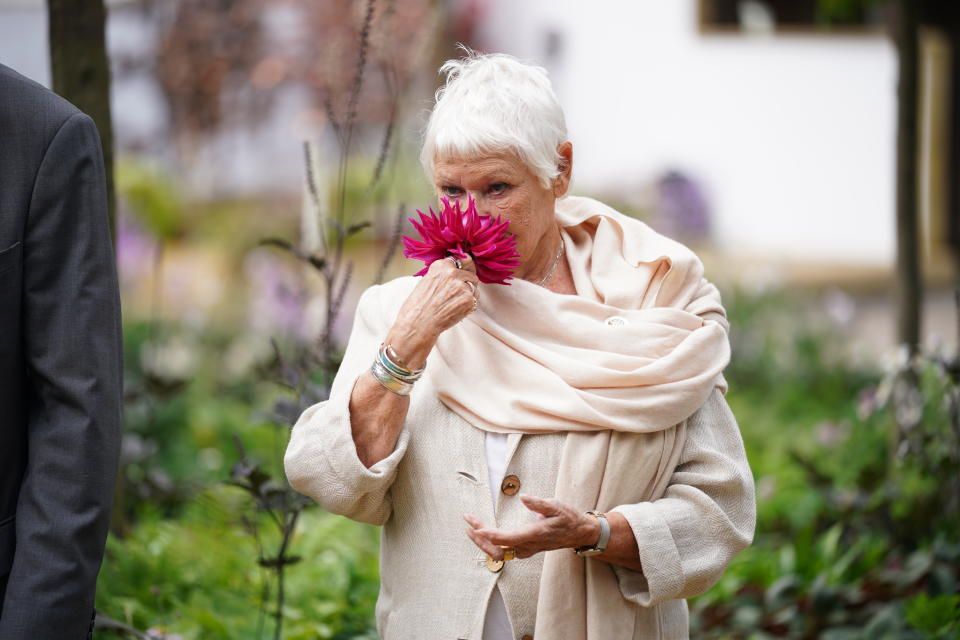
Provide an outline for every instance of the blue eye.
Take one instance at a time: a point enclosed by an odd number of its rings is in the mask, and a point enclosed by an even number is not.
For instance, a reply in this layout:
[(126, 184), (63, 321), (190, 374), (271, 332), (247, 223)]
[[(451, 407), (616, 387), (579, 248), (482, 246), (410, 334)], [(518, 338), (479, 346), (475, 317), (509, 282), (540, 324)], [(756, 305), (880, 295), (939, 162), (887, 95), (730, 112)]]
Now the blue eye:
[(491, 185), (489, 189), (490, 193), (494, 195), (498, 195), (504, 193), (509, 187), (509, 185), (503, 182), (499, 182)]
[(459, 187), (449, 186), (444, 186), (440, 188), (442, 192), (445, 196), (453, 198), (457, 198), (461, 196), (463, 192)]

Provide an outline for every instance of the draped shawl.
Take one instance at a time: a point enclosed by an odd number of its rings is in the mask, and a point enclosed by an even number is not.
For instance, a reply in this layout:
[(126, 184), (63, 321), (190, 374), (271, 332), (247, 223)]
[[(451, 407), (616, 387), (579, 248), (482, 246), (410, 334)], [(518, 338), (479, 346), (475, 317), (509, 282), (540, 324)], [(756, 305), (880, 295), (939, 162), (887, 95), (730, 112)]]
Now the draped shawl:
[[(556, 482), (556, 498), (579, 508), (607, 510), (616, 506), (658, 499), (665, 491), (683, 448), (685, 422), (705, 401), (715, 386), (727, 391), (722, 372), (729, 360), (728, 325), (717, 288), (703, 277), (703, 264), (690, 249), (652, 230), (649, 226), (590, 198), (570, 196), (557, 201), (556, 214), (577, 294), (566, 296), (517, 278), (510, 286), (482, 284), (480, 309), (440, 337), (430, 367), (440, 401), (481, 430), (499, 433), (567, 433)], [(538, 599), (535, 637), (595, 640), (632, 636), (637, 605), (620, 596), (616, 575), (609, 564), (579, 558), (569, 549), (546, 552)]]

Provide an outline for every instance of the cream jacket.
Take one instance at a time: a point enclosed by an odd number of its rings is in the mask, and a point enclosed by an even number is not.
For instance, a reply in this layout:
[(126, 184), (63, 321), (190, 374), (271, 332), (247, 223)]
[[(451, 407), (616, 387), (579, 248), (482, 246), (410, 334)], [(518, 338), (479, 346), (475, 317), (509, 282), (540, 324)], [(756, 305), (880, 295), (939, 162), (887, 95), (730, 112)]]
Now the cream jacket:
[[(383, 640), (481, 640), (485, 610), (494, 585), (500, 586), (516, 639), (533, 635), (543, 554), (507, 563), (498, 573), (487, 568), (485, 555), (467, 538), (464, 512), (511, 529), (536, 518), (518, 499), (519, 493), (500, 491), (495, 513), (492, 509), (484, 451), (484, 432), (470, 425), (438, 401), (429, 374), (416, 384), (405, 424), (393, 453), (368, 469), (360, 462), (351, 436), (349, 400), (355, 380), (369, 367), (401, 304), (416, 281), (408, 276), (367, 290), (360, 299), (348, 347), (328, 400), (307, 408), (294, 427), (284, 461), (290, 484), (328, 510), (362, 522), (381, 525), (380, 593), (376, 609), (376, 626)], [(606, 564), (616, 576), (622, 598), (633, 604), (624, 639), (688, 639), (687, 598), (704, 592), (716, 582), (733, 556), (751, 543), (755, 520), (754, 487), (737, 424), (720, 392), (715, 390), (706, 402), (685, 424), (685, 444), (665, 495), (652, 501), (615, 507), (628, 520), (637, 539), (643, 573)], [(526, 435), (514, 433), (508, 437), (506, 474), (519, 477), (520, 493), (552, 498), (565, 433)], [(469, 363), (464, 363), (462, 374), (469, 376)]]

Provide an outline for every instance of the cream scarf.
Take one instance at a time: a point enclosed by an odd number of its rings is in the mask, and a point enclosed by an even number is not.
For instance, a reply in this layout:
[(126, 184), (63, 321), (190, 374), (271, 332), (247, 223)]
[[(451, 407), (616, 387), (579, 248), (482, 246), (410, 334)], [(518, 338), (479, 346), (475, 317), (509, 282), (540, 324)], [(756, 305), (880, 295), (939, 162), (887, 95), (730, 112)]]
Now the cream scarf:
[[(717, 289), (704, 279), (701, 261), (684, 246), (595, 200), (571, 196), (557, 201), (556, 212), (578, 295), (560, 295), (518, 278), (509, 286), (482, 285), (481, 308), (440, 338), (430, 367), (441, 402), (473, 425), (488, 432), (529, 434), (567, 431), (554, 497), (579, 508), (607, 510), (617, 505), (652, 500), (664, 493), (683, 447), (684, 421), (703, 404), (715, 386), (727, 389), (721, 372), (729, 361), (728, 325)], [(585, 639), (631, 637), (638, 606), (620, 596), (615, 575), (608, 564), (582, 560), (568, 549), (546, 552), (538, 602), (535, 637)]]

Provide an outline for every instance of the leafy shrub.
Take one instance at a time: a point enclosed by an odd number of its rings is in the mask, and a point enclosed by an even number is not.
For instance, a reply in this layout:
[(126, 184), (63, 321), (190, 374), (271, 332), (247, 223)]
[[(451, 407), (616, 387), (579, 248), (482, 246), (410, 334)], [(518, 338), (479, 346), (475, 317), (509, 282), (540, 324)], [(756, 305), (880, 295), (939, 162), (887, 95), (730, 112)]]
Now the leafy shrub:
[(693, 633), (703, 638), (766, 638), (771, 637), (851, 639), (956, 637), (960, 616), (953, 596), (960, 586), (960, 488), (960, 426), (957, 421), (959, 393), (957, 361), (932, 354), (901, 360), (886, 373), (850, 370), (831, 350), (843, 336), (817, 335), (817, 324), (770, 334), (751, 335), (748, 328), (767, 323), (778, 312), (794, 315), (791, 303), (773, 297), (734, 307), (734, 349), (744, 357), (727, 372), (731, 383), (730, 401), (741, 425), (754, 471), (758, 478), (758, 526), (754, 545), (736, 558), (716, 588), (692, 602)]
[[(257, 565), (258, 547), (239, 514), (246, 513), (244, 495), (224, 486), (212, 486), (190, 501), (177, 519), (166, 518), (159, 511), (142, 513), (136, 527), (127, 538), (110, 537), (98, 586), (97, 609), (138, 629), (152, 629), (155, 635), (202, 640), (218, 640), (264, 637), (268, 624), (261, 607), (271, 574)], [(377, 530), (315, 509), (304, 513), (295, 543), (299, 553), (308, 559), (289, 574), (288, 596), (284, 607), (285, 639), (331, 638), (339, 640), (373, 638), (373, 609), (378, 591)]]

